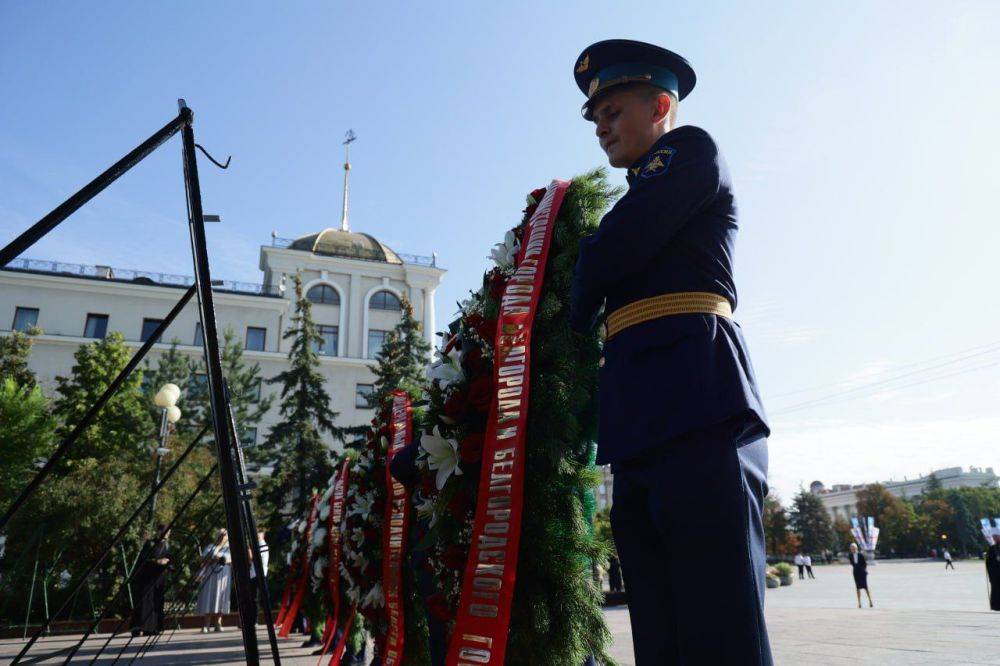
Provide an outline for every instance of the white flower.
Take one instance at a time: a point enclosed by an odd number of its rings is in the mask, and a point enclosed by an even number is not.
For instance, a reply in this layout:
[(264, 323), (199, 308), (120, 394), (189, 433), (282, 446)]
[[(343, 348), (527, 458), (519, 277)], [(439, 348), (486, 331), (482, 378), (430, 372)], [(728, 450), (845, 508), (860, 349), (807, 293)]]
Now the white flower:
[(321, 521), (325, 521), (329, 515), (330, 507), (328, 502), (323, 502), (320, 509), (319, 508), (318, 516)]
[(436, 485), (438, 489), (442, 489), (449, 476), (463, 474), (458, 466), (459, 458), (457, 441), (453, 439), (447, 439), (441, 436), (439, 430), (436, 425), (430, 435), (426, 433), (422, 436), (420, 445), (423, 450), (427, 452), (429, 469), (437, 470)]
[(304, 533), (306, 529), (307, 523), (307, 521), (301, 520), (303, 521), (299, 521), (295, 529), (300, 533)]
[(313, 578), (322, 579), (324, 571), (327, 566), (328, 562), (327, 558), (321, 557), (314, 561), (312, 575), (313, 573)]
[(442, 388), (446, 388), (460, 379), (463, 375), (462, 369), (460, 363), (461, 353), (457, 346), (445, 355), (439, 349), (437, 353), (439, 360), (434, 362), (428, 369), (428, 375), (431, 380), (437, 380), (439, 384)]
[(367, 517), (371, 513), (374, 502), (374, 495), (370, 493), (371, 494), (358, 495), (348, 511), (348, 515), (359, 515), (363, 517)]
[(324, 542), (327, 532), (325, 528), (320, 527), (313, 532), (312, 539), (312, 545), (315, 547), (320, 547)]
[(491, 252), (491, 259), (501, 268), (507, 268), (513, 266), (520, 245), (513, 231), (507, 231), (503, 242), (495, 245)]
[(366, 594), (362, 602), (362, 606), (367, 607), (381, 607), (384, 603), (384, 598), (380, 583), (376, 582), (372, 589)]

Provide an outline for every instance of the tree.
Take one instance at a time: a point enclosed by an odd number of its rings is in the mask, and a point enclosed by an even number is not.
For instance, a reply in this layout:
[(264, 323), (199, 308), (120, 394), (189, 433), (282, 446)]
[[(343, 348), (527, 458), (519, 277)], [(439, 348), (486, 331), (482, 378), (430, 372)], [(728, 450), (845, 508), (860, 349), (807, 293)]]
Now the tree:
[(421, 334), (421, 325), (414, 319), (412, 306), (407, 298), (403, 298), (401, 303), (402, 315), (401, 320), (388, 335), (377, 357), (378, 362), (374, 370), (377, 378), (374, 387), (372, 402), (374, 406), (381, 406), (388, 399), (392, 391), (398, 389), (405, 390), (413, 395), (418, 395), (424, 390), (426, 382), (425, 369), (430, 351), (430, 345)]
[(790, 515), (790, 522), (792, 529), (800, 536), (802, 549), (809, 553), (820, 553), (834, 546), (834, 536), (829, 516), (820, 498), (814, 494), (802, 489), (793, 500), (793, 505)]
[[(255, 428), (273, 404), (274, 396), (263, 397), (262, 382), (259, 363), (248, 364), (243, 357), (243, 347), (239, 337), (230, 326), (223, 331), (222, 358), (222, 371), (230, 391), (230, 405), (241, 436), (250, 428)], [(185, 395), (185, 416), (182, 422), (186, 424), (185, 429), (189, 431), (196, 430), (211, 422), (211, 404), (204, 379), (207, 375), (203, 358), (188, 360), (188, 389)]]
[(35, 377), (28, 367), (31, 343), (31, 336), (39, 330), (33, 328), (28, 335), (19, 331), (15, 331), (8, 335), (0, 337), (0, 378), (11, 378), (20, 386), (31, 388), (35, 386), (36, 382)]
[(6, 377), (0, 383), (0, 497), (12, 499), (21, 490), (36, 471), (35, 465), (38, 460), (46, 458), (53, 448), (56, 423), (50, 414), (48, 402), (37, 386), (18, 383), (14, 377)]
[(903, 500), (893, 495), (882, 484), (871, 484), (857, 492), (857, 505), (859, 520), (871, 516), (880, 530), (878, 548), (882, 552), (896, 554), (917, 554), (923, 552), (925, 528), (915, 511), (912, 503)]
[(773, 556), (785, 556), (794, 554), (799, 546), (799, 538), (789, 530), (789, 524), (788, 515), (778, 496), (772, 492), (765, 497), (763, 517), (766, 551)]
[[(71, 461), (89, 457), (103, 459), (110, 456), (138, 460), (147, 451), (150, 440), (155, 438), (156, 430), (147, 406), (147, 399), (142, 390), (142, 369), (136, 369), (120, 386), (101, 411), (94, 423), (87, 428), (66, 455), (66, 460)], [(121, 333), (113, 332), (103, 339), (81, 347), (74, 353), (75, 363), (70, 377), (56, 376), (58, 398), (55, 402), (54, 413), (61, 421), (59, 436), (64, 437), (71, 431), (129, 361), (131, 354)]]
[(928, 480), (924, 490), (925, 494), (933, 493), (935, 491), (942, 489), (942, 485), (936, 474), (932, 473), (928, 476)]
[(294, 512), (309, 498), (311, 488), (324, 488), (333, 471), (333, 460), (329, 449), (323, 439), (324, 432), (343, 442), (347, 430), (334, 424), (338, 414), (329, 409), (330, 398), (324, 386), (324, 379), (318, 370), (319, 359), (316, 350), (322, 342), (311, 313), (312, 304), (304, 295), (300, 275), (294, 277), (296, 301), (295, 313), (283, 338), (291, 341), (288, 369), (266, 381), (281, 386), (281, 421), (271, 428), (263, 446), (253, 452), (254, 460), (274, 466), (272, 475), (266, 480), (262, 496), (270, 510), (273, 531), (283, 527), (281, 517), (286, 511)]
[(850, 524), (844, 517), (838, 516), (833, 521), (832, 527), (836, 536), (837, 544), (836, 550), (841, 551), (847, 551), (854, 540)]

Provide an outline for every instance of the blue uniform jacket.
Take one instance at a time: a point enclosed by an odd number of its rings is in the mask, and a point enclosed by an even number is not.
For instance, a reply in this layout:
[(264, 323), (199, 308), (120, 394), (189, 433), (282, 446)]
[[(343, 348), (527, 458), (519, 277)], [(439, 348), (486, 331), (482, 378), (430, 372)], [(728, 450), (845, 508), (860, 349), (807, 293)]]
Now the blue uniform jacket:
[[(713, 139), (700, 127), (682, 126), (667, 133), (628, 171), (629, 190), (603, 218), (597, 232), (581, 240), (572, 289), (571, 322), (576, 331), (591, 331), (603, 304), (608, 313), (637, 300), (667, 293), (698, 291), (723, 295), (736, 310), (737, 298), (733, 275), (733, 257), (738, 217), (728, 169)], [(741, 329), (734, 321), (713, 315), (672, 315), (626, 328), (606, 343), (600, 377), (599, 465), (633, 460), (674, 438), (745, 414), (752, 434), (768, 434), (766, 417)]]

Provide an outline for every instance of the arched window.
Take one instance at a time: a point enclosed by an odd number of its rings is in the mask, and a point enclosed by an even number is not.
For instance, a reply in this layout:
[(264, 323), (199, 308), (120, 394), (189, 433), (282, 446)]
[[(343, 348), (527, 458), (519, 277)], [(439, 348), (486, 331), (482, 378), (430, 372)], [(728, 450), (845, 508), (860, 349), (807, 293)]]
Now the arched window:
[(309, 289), (307, 293), (307, 299), (316, 304), (323, 304), (339, 306), (340, 302), (339, 293), (332, 286), (324, 284), (318, 284)]
[(372, 295), (369, 302), (370, 309), (379, 310), (384, 310), (397, 311), (401, 310), (401, 303), (398, 297), (390, 291), (385, 290), (381, 290)]

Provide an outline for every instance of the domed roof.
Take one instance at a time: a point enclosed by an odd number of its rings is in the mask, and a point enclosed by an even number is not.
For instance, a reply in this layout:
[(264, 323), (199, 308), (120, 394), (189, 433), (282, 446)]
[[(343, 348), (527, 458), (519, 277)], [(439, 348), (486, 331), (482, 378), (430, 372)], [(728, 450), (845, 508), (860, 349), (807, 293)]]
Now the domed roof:
[(377, 261), (395, 264), (404, 263), (393, 250), (370, 235), (331, 228), (327, 228), (319, 232), (302, 236), (293, 241), (289, 248), (312, 252), (319, 255), (344, 257), (372, 261)]

